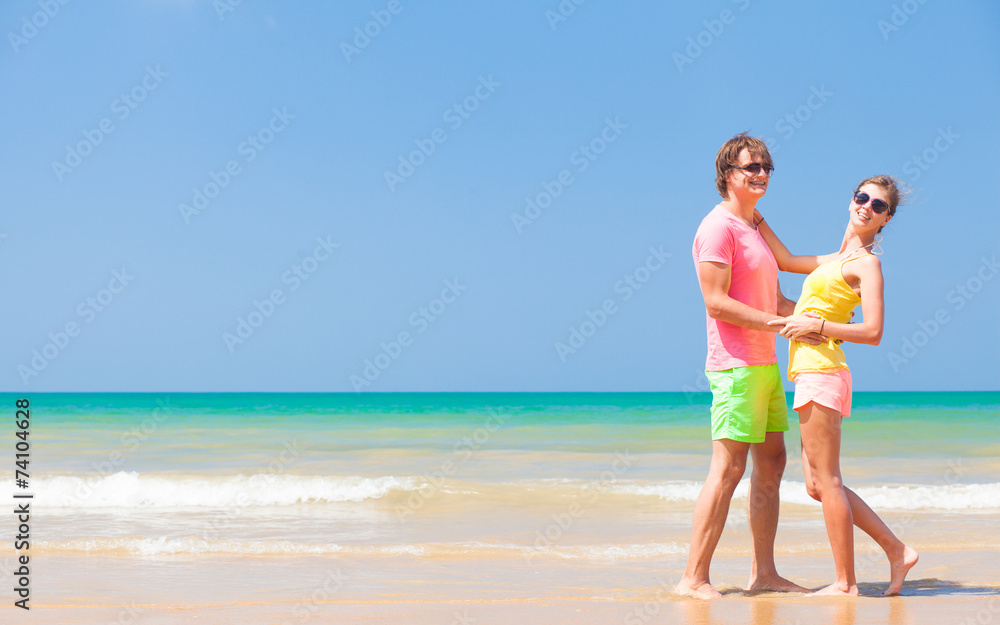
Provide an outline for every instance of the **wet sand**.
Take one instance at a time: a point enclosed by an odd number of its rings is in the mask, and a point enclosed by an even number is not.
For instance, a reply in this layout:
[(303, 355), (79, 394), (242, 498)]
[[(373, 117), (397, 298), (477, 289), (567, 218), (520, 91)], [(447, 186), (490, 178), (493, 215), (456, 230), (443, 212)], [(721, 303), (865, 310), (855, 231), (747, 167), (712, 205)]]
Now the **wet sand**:
[[(707, 602), (677, 596), (671, 591), (683, 568), (683, 556), (627, 562), (567, 561), (542, 557), (529, 564), (521, 558), (473, 558), (398, 556), (371, 558), (204, 556), (161, 556), (65, 555), (38, 557), (32, 570), (32, 609), (28, 612), (13, 607), (13, 598), (0, 610), (2, 623), (117, 623), (243, 623), (276, 625), (307, 622), (510, 623), (714, 623), (880, 623), (901, 624), (978, 623), (982, 625), (1000, 622), (1000, 586), (997, 582), (997, 552), (935, 551), (923, 553), (918, 575), (906, 582), (901, 597), (880, 598), (885, 581), (874, 565), (859, 562), (860, 588), (862, 598), (824, 598), (768, 593), (751, 596), (741, 590), (747, 568), (745, 554), (716, 556), (712, 578), (725, 597)], [(795, 580), (813, 589), (825, 585), (829, 562), (813, 553), (780, 557), (782, 570), (796, 572)]]

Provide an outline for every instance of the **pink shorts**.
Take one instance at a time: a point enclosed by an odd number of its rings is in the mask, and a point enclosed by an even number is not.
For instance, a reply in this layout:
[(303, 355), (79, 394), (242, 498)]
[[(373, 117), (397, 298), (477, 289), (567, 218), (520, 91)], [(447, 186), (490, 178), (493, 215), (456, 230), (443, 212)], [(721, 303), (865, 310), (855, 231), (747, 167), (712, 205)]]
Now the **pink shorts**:
[(850, 416), (852, 392), (852, 377), (850, 371), (846, 369), (830, 372), (804, 372), (797, 374), (794, 378), (795, 390), (793, 404), (793, 409), (798, 410), (810, 402), (814, 402), (822, 406), (839, 411), (843, 417)]

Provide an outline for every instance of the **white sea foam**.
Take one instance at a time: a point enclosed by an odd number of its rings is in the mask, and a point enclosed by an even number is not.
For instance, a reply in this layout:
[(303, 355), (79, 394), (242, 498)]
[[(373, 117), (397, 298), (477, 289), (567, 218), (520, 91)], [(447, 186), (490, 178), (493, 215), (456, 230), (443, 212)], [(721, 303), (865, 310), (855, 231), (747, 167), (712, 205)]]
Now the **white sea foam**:
[[(618, 494), (659, 497), (664, 500), (674, 502), (692, 502), (696, 501), (702, 487), (702, 483), (691, 481), (673, 481), (643, 484), (624, 484), (612, 486), (608, 491)], [(743, 494), (745, 497), (745, 487)]]
[[(874, 487), (856, 487), (852, 489), (875, 510), (946, 510), (950, 511), (971, 510), (987, 510), (1000, 508), (1000, 483), (988, 483), (984, 484), (950, 484), (928, 485), (897, 484)], [(792, 481), (783, 481), (779, 493), (783, 502), (820, 507), (820, 503), (809, 496), (804, 483)], [(743, 497), (747, 494), (744, 488)]]
[[(521, 501), (548, 502), (584, 496), (591, 502), (595, 494), (621, 497), (652, 498), (672, 503), (694, 504), (703, 484), (693, 481), (623, 481), (600, 486), (580, 480), (554, 479), (500, 483), (435, 481), (421, 476), (313, 476), (295, 475), (211, 476), (143, 475), (132, 472), (119, 472), (103, 477), (58, 476), (34, 479), (35, 505), (40, 508), (79, 510), (186, 508), (192, 509), (279, 506), (384, 500), (395, 492), (401, 497), (412, 497), (416, 494), (439, 493), (452, 497), (466, 499), (502, 497)], [(875, 487), (855, 487), (855, 491), (876, 510), (930, 510), (967, 511), (1000, 509), (1000, 483), (979, 484), (894, 484)], [(780, 494), (784, 503), (819, 507), (819, 503), (809, 497), (802, 482), (782, 481)], [(746, 499), (750, 482), (745, 478), (736, 489), (734, 499)]]
[(210, 539), (189, 536), (148, 538), (129, 536), (112, 538), (92, 538), (67, 541), (39, 541), (32, 546), (41, 553), (75, 551), (93, 553), (110, 552), (144, 556), (195, 554), (232, 554), (265, 556), (308, 555), (451, 557), (505, 557), (534, 559), (548, 557), (566, 560), (628, 560), (645, 559), (687, 553), (688, 545), (673, 543), (566, 545), (555, 545), (543, 547), (505, 543), (465, 542), (455, 543), (395, 544), (367, 544), (305, 543), (275, 540), (244, 540)]
[(967, 510), (984, 510), (1000, 508), (1000, 482), (986, 484), (962, 484), (929, 486), (912, 485), (870, 487), (857, 489), (857, 493), (871, 506), (876, 509), (895, 509), (899, 510), (920, 509)]
[(419, 488), (422, 482), (419, 478), (375, 477), (349, 476), (345, 477), (278, 475), (262, 474), (251, 476), (207, 477), (172, 477), (143, 475), (133, 472), (119, 472), (103, 477), (84, 478), (73, 476), (35, 478), (35, 501), (37, 507), (90, 508), (113, 508), (216, 507), (281, 506), (305, 503), (354, 502), (384, 497), (393, 490), (407, 491)]
[[(1000, 508), (1000, 483), (980, 484), (954, 484), (920, 485), (900, 484), (853, 488), (872, 508), (887, 510), (987, 510)], [(696, 501), (702, 486), (700, 482), (676, 481), (647, 484), (624, 484), (611, 487), (610, 492), (643, 496), (655, 496), (667, 501), (692, 503)], [(780, 497), (783, 502), (817, 507), (821, 504), (810, 497), (803, 482), (790, 481), (781, 481)], [(746, 499), (749, 491), (749, 479), (743, 479), (734, 492), (734, 499)]]

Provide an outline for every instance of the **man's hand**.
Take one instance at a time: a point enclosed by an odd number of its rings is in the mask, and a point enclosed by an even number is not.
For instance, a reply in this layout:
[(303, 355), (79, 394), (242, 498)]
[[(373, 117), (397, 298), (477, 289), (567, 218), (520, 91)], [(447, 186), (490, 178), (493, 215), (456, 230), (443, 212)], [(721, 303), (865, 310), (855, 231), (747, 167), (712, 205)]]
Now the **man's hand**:
[(813, 345), (826, 344), (829, 340), (821, 334), (814, 332), (812, 332), (807, 334), (801, 335), (791, 340), (794, 340), (808, 344)]

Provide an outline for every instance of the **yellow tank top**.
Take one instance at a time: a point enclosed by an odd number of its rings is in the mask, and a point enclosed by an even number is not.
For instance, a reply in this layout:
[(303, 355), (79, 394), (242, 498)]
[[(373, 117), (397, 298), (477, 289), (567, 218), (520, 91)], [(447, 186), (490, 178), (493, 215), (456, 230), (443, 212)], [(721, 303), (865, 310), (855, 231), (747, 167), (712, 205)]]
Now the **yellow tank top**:
[[(847, 283), (842, 274), (843, 264), (861, 256), (853, 253), (843, 259), (830, 261), (816, 268), (805, 280), (801, 295), (794, 310), (795, 314), (814, 312), (827, 321), (838, 323), (848, 323), (851, 318), (850, 313), (862, 300)], [(793, 380), (795, 375), (801, 372), (831, 372), (848, 368), (843, 350), (834, 339), (829, 339), (826, 343), (811, 345), (797, 341), (790, 341), (788, 378)]]

